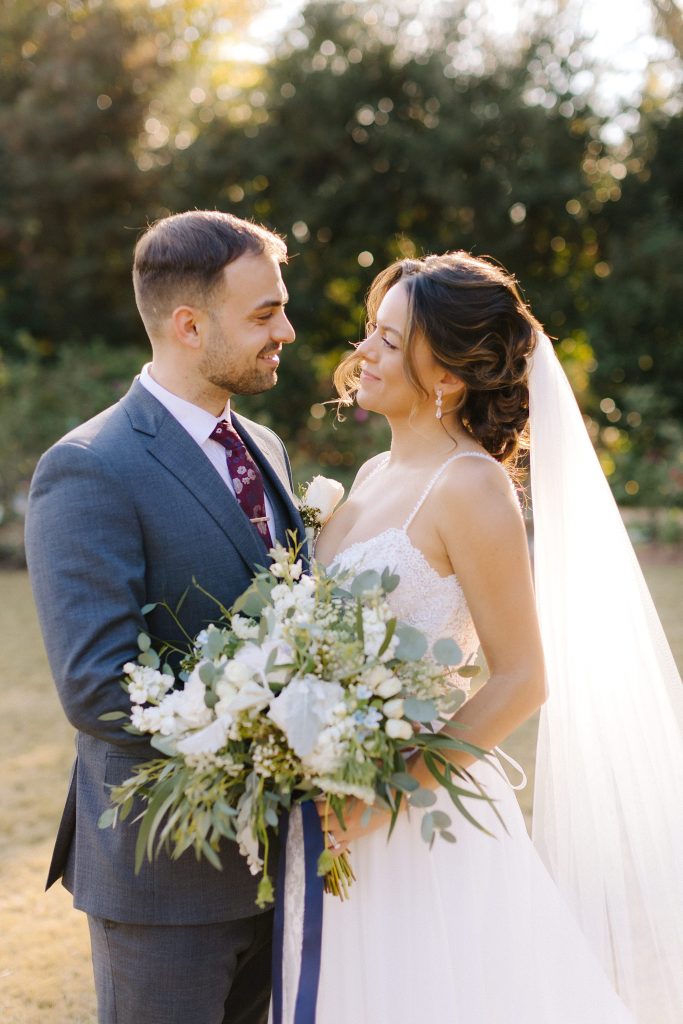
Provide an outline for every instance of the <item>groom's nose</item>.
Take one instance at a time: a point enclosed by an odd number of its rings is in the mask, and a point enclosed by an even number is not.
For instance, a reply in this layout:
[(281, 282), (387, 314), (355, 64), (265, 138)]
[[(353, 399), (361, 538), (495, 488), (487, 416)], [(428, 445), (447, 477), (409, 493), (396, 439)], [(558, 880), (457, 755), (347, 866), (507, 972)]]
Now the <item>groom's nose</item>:
[(296, 336), (294, 328), (282, 309), (273, 320), (272, 338), (282, 344), (288, 344), (293, 342)]

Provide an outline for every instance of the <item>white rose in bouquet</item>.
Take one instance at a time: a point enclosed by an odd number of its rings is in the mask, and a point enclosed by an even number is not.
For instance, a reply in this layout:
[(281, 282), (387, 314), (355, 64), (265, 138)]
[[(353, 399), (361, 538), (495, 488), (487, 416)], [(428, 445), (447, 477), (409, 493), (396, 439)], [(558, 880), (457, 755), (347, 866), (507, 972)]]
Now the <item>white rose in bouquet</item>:
[[(186, 682), (182, 691), (175, 691), (167, 697), (166, 701), (172, 700), (172, 709), (179, 720), (179, 724), (186, 729), (199, 728), (209, 724), (212, 720), (212, 714), (205, 701), (206, 687), (199, 675), (201, 663), (195, 667)], [(162, 710), (165, 702), (161, 703)]]
[(390, 719), (399, 719), (403, 717), (404, 711), (404, 702), (402, 698), (395, 698), (385, 702), (382, 709), (386, 717)]
[(188, 735), (177, 743), (177, 750), (184, 755), (213, 754), (219, 751), (226, 742), (229, 728), (232, 722), (232, 717), (226, 714), (220, 716), (204, 728)]
[(412, 725), (404, 719), (389, 718), (386, 723), (385, 728), (386, 735), (390, 738), (395, 739), (408, 740), (412, 738), (414, 734)]

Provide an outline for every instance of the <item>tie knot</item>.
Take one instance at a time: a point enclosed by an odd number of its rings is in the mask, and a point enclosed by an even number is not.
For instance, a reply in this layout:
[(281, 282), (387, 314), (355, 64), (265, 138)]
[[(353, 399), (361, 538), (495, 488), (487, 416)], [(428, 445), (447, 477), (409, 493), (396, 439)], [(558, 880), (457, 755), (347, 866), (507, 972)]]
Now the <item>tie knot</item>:
[(210, 439), (214, 440), (220, 443), (224, 446), (232, 445), (236, 442), (241, 443), (239, 436), (229, 422), (225, 420), (221, 420), (216, 426), (210, 435)]

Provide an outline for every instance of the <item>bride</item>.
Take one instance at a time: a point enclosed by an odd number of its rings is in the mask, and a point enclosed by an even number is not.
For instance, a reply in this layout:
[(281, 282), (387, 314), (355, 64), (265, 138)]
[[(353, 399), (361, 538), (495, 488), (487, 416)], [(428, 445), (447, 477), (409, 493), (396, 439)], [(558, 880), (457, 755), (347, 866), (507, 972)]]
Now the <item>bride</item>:
[[(322, 563), (355, 570), (392, 568), (402, 579), (391, 599), (396, 616), (422, 629), (432, 641), (450, 634), (470, 661), (480, 645), (491, 673), (445, 728), (491, 751), (541, 706), (551, 692), (542, 726), (536, 808), (541, 856), (529, 838), (512, 789), (496, 760), (473, 763), (459, 753), (452, 755), (494, 797), (504, 828), (489, 806), (477, 811), (490, 836), (455, 815), (448, 796), (437, 788), (435, 806), (451, 814), (456, 843), (437, 840), (431, 851), (420, 835), (420, 810), (403, 810), (387, 843), (388, 816), (349, 802), (344, 829), (334, 824), (332, 839), (338, 851), (349, 849), (356, 880), (348, 903), (325, 897), (317, 1024), (523, 1024), (672, 1024), (683, 1020), (680, 860), (681, 840), (675, 797), (682, 757), (680, 684), (653, 615), (648, 637), (635, 630), (646, 669), (668, 676), (650, 696), (636, 654), (635, 684), (621, 673), (610, 710), (610, 686), (590, 676), (596, 647), (628, 645), (628, 638), (610, 635), (610, 616), (623, 633), (635, 628), (621, 604), (625, 569), (638, 573), (607, 490), (570, 394), (548, 341), (517, 291), (514, 279), (496, 264), (461, 252), (397, 262), (377, 276), (368, 298), (368, 335), (336, 373), (341, 400), (386, 416), (392, 431), (391, 451), (372, 457), (360, 470), (349, 496), (317, 540), (316, 556)], [(301, 948), (296, 857), (287, 856), (283, 1021), (293, 1022), (298, 974), (308, 968)], [(524, 526), (515, 486), (518, 455), (526, 442), (531, 397), (532, 489), (536, 537), (537, 614)], [(596, 580), (570, 578), (580, 562), (599, 566), (619, 535), (610, 572), (600, 582), (611, 611), (595, 603)], [(419, 757), (408, 768), (424, 787), (437, 785)], [(572, 468), (583, 454), (587, 491), (579, 494)], [(554, 435), (562, 410), (570, 406), (568, 425)], [(663, 786), (660, 798), (646, 792), (649, 778)], [(661, 766), (645, 743), (667, 750)], [(639, 592), (640, 619), (652, 610)], [(641, 772), (646, 791), (631, 793)], [(593, 629), (602, 639), (590, 647)], [(290, 845), (301, 838), (290, 828)]]

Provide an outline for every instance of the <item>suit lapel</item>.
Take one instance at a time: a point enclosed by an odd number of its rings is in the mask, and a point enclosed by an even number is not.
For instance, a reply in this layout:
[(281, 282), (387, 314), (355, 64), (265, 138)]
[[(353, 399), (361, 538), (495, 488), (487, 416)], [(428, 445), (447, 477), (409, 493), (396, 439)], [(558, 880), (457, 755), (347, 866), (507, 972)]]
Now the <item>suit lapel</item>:
[(171, 414), (136, 381), (131, 389), (122, 401), (129, 415), (134, 430), (147, 435), (146, 445), (150, 454), (168, 470), (184, 486), (212, 517), (252, 572), (255, 564), (264, 565), (267, 559), (265, 547), (256, 532), (247, 521), (236, 499), (197, 444)]

